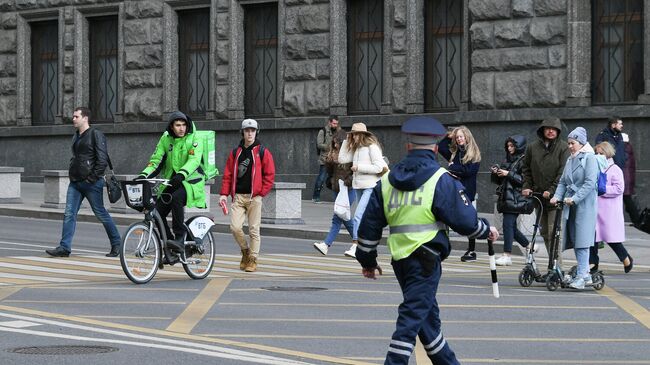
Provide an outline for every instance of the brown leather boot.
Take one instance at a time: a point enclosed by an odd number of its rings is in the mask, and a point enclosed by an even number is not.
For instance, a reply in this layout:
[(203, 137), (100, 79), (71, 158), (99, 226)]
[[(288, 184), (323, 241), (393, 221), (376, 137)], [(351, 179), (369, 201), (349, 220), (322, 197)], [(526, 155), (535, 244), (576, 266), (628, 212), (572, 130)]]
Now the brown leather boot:
[(247, 266), (249, 261), (250, 253), (250, 249), (246, 248), (248, 249), (245, 249), (241, 250), (242, 257), (239, 268), (243, 271)]
[(251, 255), (248, 260), (247, 266), (245, 267), (245, 271), (248, 272), (255, 272), (257, 269), (257, 264), (256, 260), (257, 258)]

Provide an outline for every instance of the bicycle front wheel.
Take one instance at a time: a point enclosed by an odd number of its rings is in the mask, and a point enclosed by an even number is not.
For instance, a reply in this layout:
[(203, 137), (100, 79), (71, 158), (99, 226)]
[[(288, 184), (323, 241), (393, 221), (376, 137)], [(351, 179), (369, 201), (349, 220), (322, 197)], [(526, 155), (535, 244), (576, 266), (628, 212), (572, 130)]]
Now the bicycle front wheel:
[(151, 231), (148, 224), (144, 222), (139, 222), (131, 225), (123, 237), (120, 260), (122, 268), (127, 277), (134, 283), (139, 284), (143, 284), (149, 282), (156, 274), (161, 255), (161, 250), (160, 241), (156, 233)]
[(183, 264), (183, 267), (186, 273), (193, 279), (203, 279), (209, 275), (214, 264), (215, 254), (213, 237), (212, 232), (207, 232), (201, 245), (191, 246), (186, 246), (186, 251), (191, 250), (191, 258), (188, 251), (187, 264)]

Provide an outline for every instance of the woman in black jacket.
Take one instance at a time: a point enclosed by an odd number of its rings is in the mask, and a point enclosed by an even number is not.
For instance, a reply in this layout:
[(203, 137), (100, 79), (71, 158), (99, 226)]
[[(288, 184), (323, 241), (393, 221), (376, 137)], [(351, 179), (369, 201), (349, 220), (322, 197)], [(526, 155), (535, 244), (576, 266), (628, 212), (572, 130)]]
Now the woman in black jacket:
[(519, 135), (515, 135), (506, 139), (505, 145), (506, 155), (506, 160), (500, 165), (491, 166), (491, 178), (492, 182), (498, 185), (497, 192), (498, 196), (497, 205), (497, 211), (503, 214), (503, 225), (504, 251), (503, 255), (496, 260), (496, 264), (502, 266), (507, 266), (512, 264), (510, 255), (512, 250), (513, 239), (517, 241), (521, 246), (527, 249), (529, 242), (527, 238), (517, 227), (517, 219), (520, 213), (528, 212), (532, 206), (532, 201), (528, 198), (523, 197), (521, 193), (523, 183), (522, 168), (524, 153), (526, 149), (526, 137)]

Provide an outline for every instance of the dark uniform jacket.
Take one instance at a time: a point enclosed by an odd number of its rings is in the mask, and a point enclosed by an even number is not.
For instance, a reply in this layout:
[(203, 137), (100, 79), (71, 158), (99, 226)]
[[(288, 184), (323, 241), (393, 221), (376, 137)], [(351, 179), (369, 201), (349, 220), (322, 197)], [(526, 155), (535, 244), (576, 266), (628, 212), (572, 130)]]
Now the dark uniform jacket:
[[(431, 209), (437, 220), (447, 225), (457, 233), (474, 238), (487, 238), (489, 231), (489, 223), (484, 219), (479, 219), (461, 183), (449, 174), (442, 174), (436, 186), (433, 203)], [(434, 152), (429, 150), (411, 150), (405, 158), (394, 166), (389, 174), (389, 182), (397, 189), (403, 191), (414, 191), (422, 185), (440, 168)], [(380, 241), (383, 228), (388, 224), (384, 214), (381, 181), (380, 180), (374, 189), (361, 221), (358, 232), (359, 244), (371, 252), (367, 252), (358, 249), (356, 255), (357, 259), (365, 269), (377, 266), (376, 259), (377, 255), (376, 246), (370, 247), (361, 241)], [(447, 231), (441, 230), (432, 241), (425, 244), (439, 252), (442, 260), (450, 254), (450, 246)]]
[(69, 179), (74, 182), (81, 181), (85, 181), (93, 183), (103, 176), (108, 163), (108, 158), (106, 138), (102, 132), (91, 127), (81, 134), (77, 131), (73, 137), (72, 142), (72, 150), (73, 156), (70, 161), (69, 170)]
[[(551, 119), (551, 122), (542, 122), (537, 131), (538, 140), (529, 143), (526, 149), (522, 171), (524, 176), (524, 181), (522, 189), (531, 189), (535, 192), (543, 193), (548, 190), (553, 197), (563, 171), (565, 164), (569, 156), (568, 147), (566, 141), (561, 140), (561, 121), (558, 119)], [(551, 127), (558, 130), (558, 137), (545, 146), (544, 133), (544, 127)], [(547, 209), (552, 207), (548, 204), (548, 200), (544, 200)]]

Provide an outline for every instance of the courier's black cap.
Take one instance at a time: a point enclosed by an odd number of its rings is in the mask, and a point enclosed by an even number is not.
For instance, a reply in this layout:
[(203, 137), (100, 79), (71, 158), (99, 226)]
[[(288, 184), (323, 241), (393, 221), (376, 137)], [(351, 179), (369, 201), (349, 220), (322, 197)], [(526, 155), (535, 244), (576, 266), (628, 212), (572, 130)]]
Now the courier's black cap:
[(410, 143), (422, 145), (433, 144), (437, 144), (437, 137), (444, 136), (447, 132), (444, 126), (436, 119), (432, 117), (419, 116), (411, 118), (404, 123), (401, 128), (402, 133), (409, 135), (408, 137)]

